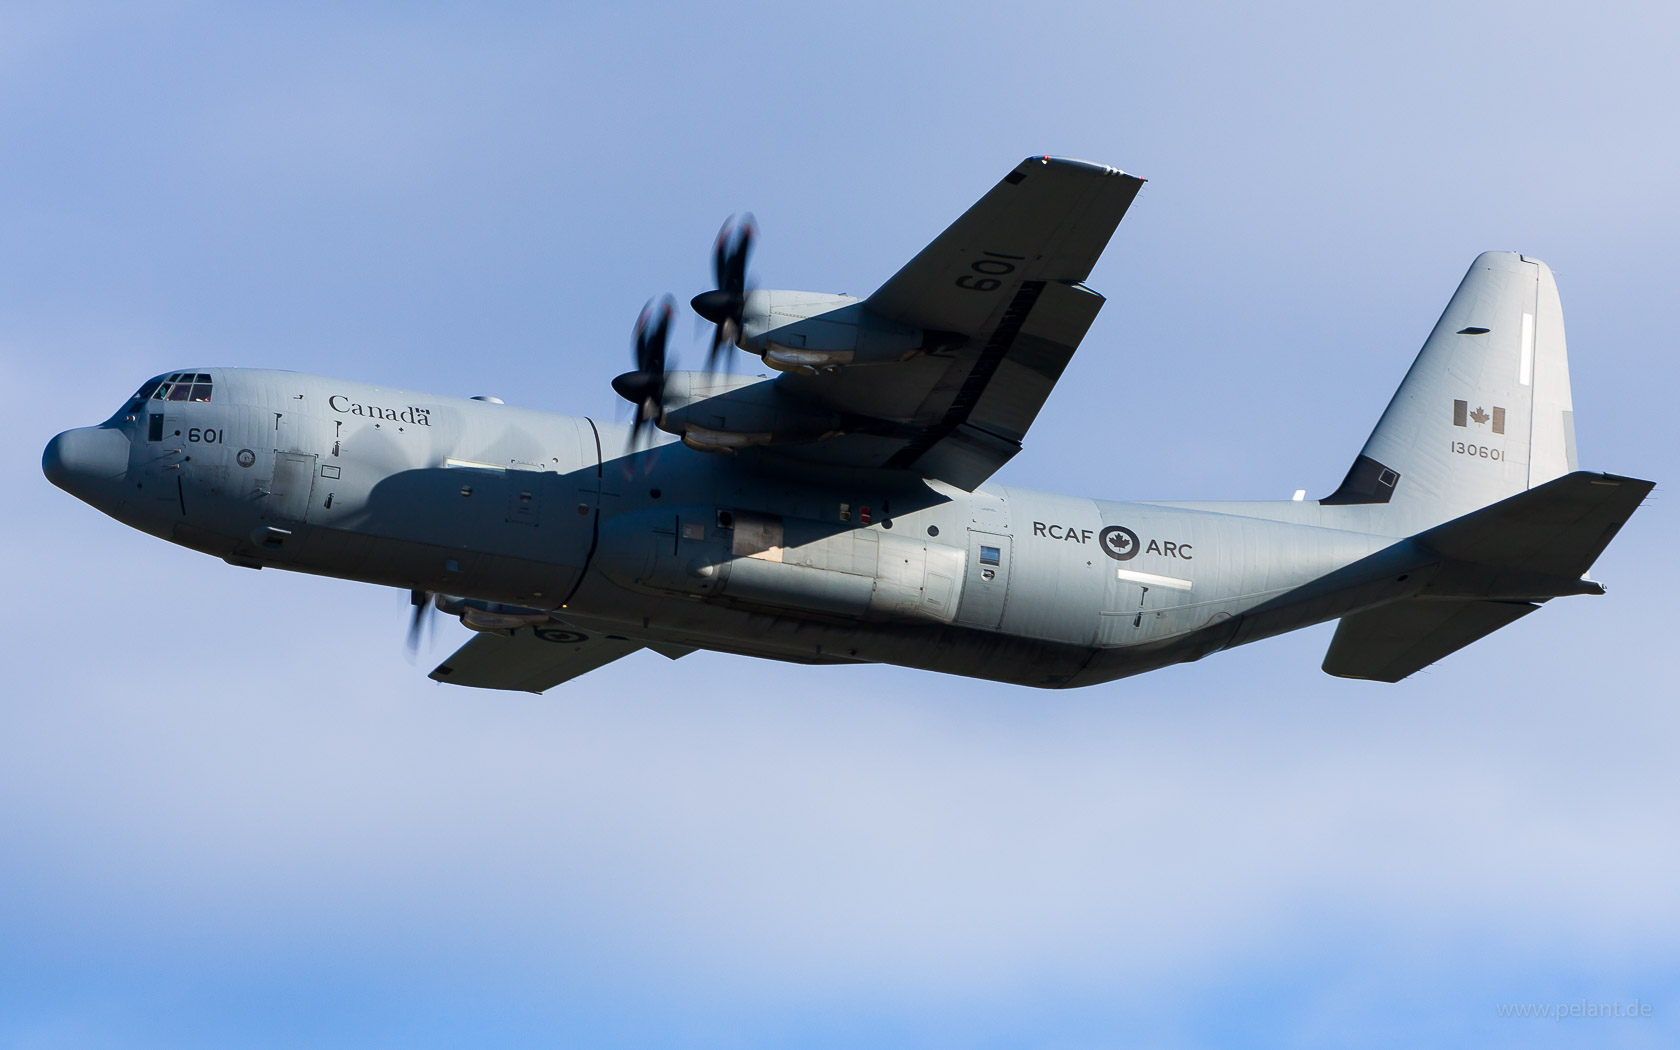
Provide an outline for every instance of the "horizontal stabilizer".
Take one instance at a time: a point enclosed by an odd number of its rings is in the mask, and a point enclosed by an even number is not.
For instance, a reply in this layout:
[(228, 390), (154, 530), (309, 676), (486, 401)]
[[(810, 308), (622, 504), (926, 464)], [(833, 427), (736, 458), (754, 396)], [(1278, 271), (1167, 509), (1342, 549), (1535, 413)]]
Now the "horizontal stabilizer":
[(1535, 610), (1539, 601), (1568, 594), (1602, 593), (1602, 587), (1581, 578), (1654, 486), (1650, 481), (1582, 471), (1571, 473), (1425, 531), (1406, 542), (1418, 557), (1441, 559), (1420, 594), (1342, 617), (1322, 666), (1334, 676), (1395, 682)]
[(1467, 600), (1437, 600), (1414, 598), (1342, 617), (1323, 663), (1323, 671), (1335, 676), (1394, 683), (1539, 608), (1535, 603)]
[(557, 622), (534, 628), (520, 628), (509, 633), (479, 633), (430, 673), (429, 677), (440, 682), (482, 688), (542, 692), (643, 648), (643, 641), (583, 632)]
[(1455, 563), (1501, 573), (1577, 578), (1586, 572), (1654, 486), (1654, 482), (1579, 470), (1428, 530), (1415, 537), (1416, 544)]

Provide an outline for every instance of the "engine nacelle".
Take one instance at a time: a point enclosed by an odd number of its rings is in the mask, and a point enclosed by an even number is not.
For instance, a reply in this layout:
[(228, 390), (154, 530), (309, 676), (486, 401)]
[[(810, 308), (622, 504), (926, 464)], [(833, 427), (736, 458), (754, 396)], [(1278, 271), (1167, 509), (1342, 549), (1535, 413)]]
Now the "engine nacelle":
[(889, 321), (866, 309), (865, 301), (848, 295), (782, 290), (757, 290), (748, 294), (742, 314), (742, 328), (737, 344), (743, 350), (760, 355), (771, 368), (814, 374), (850, 366), (899, 361), (918, 353), (953, 346), (953, 337), (948, 333), (930, 332)]
[(603, 522), (595, 562), (610, 579), (626, 588), (731, 604), (851, 618), (950, 622), (957, 611), (966, 557), (961, 549), (883, 531), (709, 507), (688, 506), (635, 512)]
[(475, 631), (485, 633), (506, 633), (524, 626), (540, 626), (550, 621), (550, 615), (546, 610), (439, 594), (434, 596), (433, 603), (438, 610), (446, 614), (458, 616), (463, 625)]

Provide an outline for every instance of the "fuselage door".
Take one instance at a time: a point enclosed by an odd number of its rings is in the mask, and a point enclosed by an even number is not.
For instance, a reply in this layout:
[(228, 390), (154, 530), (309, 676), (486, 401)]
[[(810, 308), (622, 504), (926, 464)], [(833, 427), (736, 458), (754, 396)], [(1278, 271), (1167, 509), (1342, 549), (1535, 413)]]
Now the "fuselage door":
[(267, 495), (261, 501), (263, 519), (267, 521), (300, 523), (306, 520), (316, 468), (317, 456), (294, 452), (276, 452), (273, 474)]
[(1005, 607), (1009, 584), (1012, 545), (1010, 536), (971, 530), (968, 534), (968, 554), (964, 586), (956, 620), (962, 624), (984, 627), (998, 627)]

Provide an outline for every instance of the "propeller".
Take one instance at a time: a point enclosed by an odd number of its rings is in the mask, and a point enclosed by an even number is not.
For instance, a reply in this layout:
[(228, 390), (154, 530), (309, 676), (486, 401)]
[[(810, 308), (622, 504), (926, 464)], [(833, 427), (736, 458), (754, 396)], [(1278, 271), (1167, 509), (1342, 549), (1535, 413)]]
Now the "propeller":
[(410, 592), (410, 599), (413, 609), (407, 633), (405, 648), (411, 664), (418, 654), (423, 636), (429, 632), (431, 624), (430, 614), (436, 608), (432, 592), (417, 589)]
[(630, 442), (633, 450), (646, 428), (657, 424), (663, 413), (663, 401), (666, 377), (666, 347), (675, 301), (668, 295), (656, 300), (649, 300), (641, 312), (634, 331), (634, 356), (636, 370), (618, 375), (611, 381), (614, 391), (635, 406)]
[(747, 293), (746, 271), (756, 233), (756, 223), (750, 212), (731, 217), (720, 228), (713, 250), (713, 270), (717, 288), (694, 296), (690, 303), (696, 313), (716, 326), (708, 350), (708, 370), (713, 370), (720, 354), (741, 337)]

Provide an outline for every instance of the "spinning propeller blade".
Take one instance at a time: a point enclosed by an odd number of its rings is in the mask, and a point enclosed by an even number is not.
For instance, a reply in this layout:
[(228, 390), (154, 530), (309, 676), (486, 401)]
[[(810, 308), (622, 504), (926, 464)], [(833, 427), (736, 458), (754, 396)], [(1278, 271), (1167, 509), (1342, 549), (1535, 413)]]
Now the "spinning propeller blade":
[(408, 659), (412, 663), (418, 654), (423, 636), (429, 633), (431, 625), (430, 615), (435, 607), (433, 593), (419, 589), (411, 591), (410, 599), (413, 609), (406, 637), (405, 647)]
[(699, 316), (715, 325), (708, 352), (708, 370), (714, 370), (717, 360), (727, 346), (735, 344), (741, 335), (748, 288), (746, 274), (753, 244), (757, 236), (755, 220), (749, 212), (738, 216), (731, 216), (723, 225), (714, 244), (713, 271), (717, 287), (713, 290), (701, 293), (691, 300), (691, 306)]
[(636, 407), (631, 429), (630, 445), (633, 452), (648, 428), (656, 425), (662, 416), (667, 367), (666, 345), (675, 301), (668, 295), (656, 300), (648, 300), (635, 326), (633, 351), (636, 370), (616, 376), (611, 382), (615, 392)]

